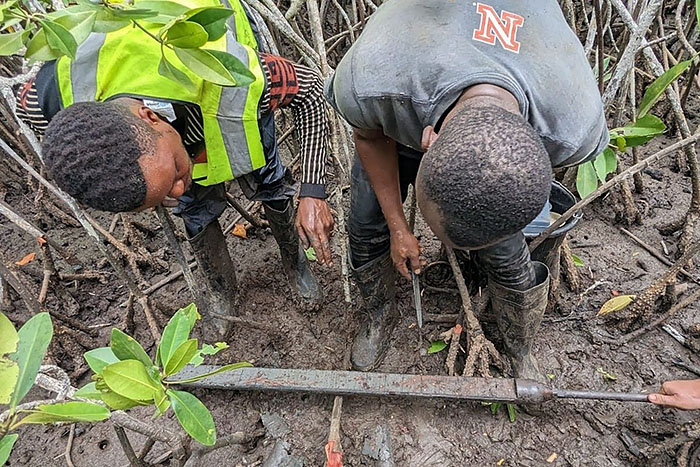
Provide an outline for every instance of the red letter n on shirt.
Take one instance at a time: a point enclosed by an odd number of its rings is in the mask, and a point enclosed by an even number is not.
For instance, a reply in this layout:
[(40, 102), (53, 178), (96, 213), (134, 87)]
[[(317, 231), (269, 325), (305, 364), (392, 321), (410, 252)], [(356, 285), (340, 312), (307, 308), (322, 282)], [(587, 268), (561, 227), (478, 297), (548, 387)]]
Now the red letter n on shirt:
[(493, 7), (481, 3), (477, 3), (477, 11), (481, 17), (480, 28), (474, 31), (473, 36), (474, 40), (486, 43), (491, 45), (495, 45), (497, 38), (503, 48), (512, 52), (518, 53), (520, 48), (520, 42), (516, 41), (517, 30), (524, 24), (524, 17), (504, 10), (499, 16)]

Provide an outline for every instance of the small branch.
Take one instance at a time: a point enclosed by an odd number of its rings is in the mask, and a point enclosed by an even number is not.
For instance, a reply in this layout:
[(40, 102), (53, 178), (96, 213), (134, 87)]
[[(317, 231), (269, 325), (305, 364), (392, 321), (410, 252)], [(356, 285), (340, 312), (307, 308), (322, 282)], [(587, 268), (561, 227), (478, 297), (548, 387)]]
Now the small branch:
[(125, 431), (121, 426), (115, 425), (113, 427), (116, 433), (122, 448), (131, 466), (132, 467), (144, 467), (143, 463), (136, 455)]
[(231, 194), (227, 192), (226, 197), (228, 204), (232, 207), (246, 220), (252, 225), (258, 228), (264, 228), (268, 225), (264, 225), (262, 221), (257, 219), (236, 200)]
[(75, 433), (75, 423), (71, 425), (69, 432), (69, 436), (63, 456), (65, 459), (68, 467), (75, 467), (71, 456), (71, 452), (73, 444)]

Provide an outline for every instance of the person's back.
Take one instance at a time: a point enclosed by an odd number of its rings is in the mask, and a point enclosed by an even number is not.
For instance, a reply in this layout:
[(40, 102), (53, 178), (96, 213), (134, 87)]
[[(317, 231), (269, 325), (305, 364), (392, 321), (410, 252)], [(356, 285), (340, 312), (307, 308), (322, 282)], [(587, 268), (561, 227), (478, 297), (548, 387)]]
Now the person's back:
[(599, 94), (590, 68), (579, 41), (566, 23), (556, 0), (489, 0), (487, 4), (446, 0), (392, 0), (384, 4), (371, 17), (363, 32), (337, 67), (329, 94), (342, 115), (356, 128), (382, 128), (384, 133), (399, 143), (421, 151), (421, 132), (427, 126), (437, 127), (441, 118), (464, 89), (476, 84), (489, 83), (506, 89), (518, 99), (521, 113), (543, 140), (553, 166), (574, 165), (601, 152), (607, 142), (607, 132)]

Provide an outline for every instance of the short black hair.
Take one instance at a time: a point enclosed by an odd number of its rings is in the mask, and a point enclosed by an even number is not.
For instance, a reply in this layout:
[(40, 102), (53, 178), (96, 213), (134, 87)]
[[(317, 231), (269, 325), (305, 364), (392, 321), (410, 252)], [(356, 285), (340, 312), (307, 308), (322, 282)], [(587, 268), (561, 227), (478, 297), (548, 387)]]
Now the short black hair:
[(522, 117), (496, 106), (486, 105), (465, 105), (440, 131), (438, 137), (423, 158), (418, 175), (425, 197), (435, 203), (440, 211), (443, 230), (451, 242), (462, 248), (478, 248), (520, 231), (538, 215), (549, 197), (552, 174), (550, 159), (540, 137)]
[(146, 182), (138, 161), (141, 155), (155, 153), (155, 131), (130, 111), (128, 105), (116, 101), (112, 102), (80, 102), (66, 108), (55, 115), (48, 126), (42, 142), (42, 149), (44, 162), (51, 176), (61, 188), (82, 203), (96, 209), (114, 212), (122, 212), (134, 210), (142, 205), (146, 196)]

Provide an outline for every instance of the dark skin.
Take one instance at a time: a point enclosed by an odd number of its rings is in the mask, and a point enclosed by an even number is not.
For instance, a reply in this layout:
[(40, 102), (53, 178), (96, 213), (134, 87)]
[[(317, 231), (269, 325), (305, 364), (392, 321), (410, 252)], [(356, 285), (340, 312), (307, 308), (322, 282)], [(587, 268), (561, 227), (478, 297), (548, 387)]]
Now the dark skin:
[[(353, 135), (358, 155), (365, 171), (372, 185), (389, 227), (390, 233), (392, 261), (399, 273), (407, 279), (411, 279), (410, 272), (420, 274), (422, 264), (420, 243), (411, 231), (404, 214), (399, 187), (397, 142), (385, 135), (382, 130), (355, 129)], [(443, 126), (465, 105), (496, 105), (514, 113), (520, 114), (518, 101), (511, 93), (500, 87), (488, 84), (481, 84), (470, 87), (464, 91), (453, 108), (443, 119)], [(420, 186), (416, 186), (416, 192), (418, 204), (425, 219), (437, 236), (448, 245), (452, 245), (444, 234), (443, 223), (436, 209), (431, 209), (429, 201), (423, 193)], [(432, 126), (428, 126), (423, 129), (422, 140), (422, 147), (425, 152), (439, 137)]]
[[(161, 204), (170, 207), (177, 205), (176, 199), (184, 194), (192, 182), (192, 172), (193, 164), (185, 149), (179, 134), (167, 121), (160, 118), (157, 114), (137, 100), (131, 99), (119, 99), (122, 103), (128, 105), (131, 112), (149, 125), (156, 133), (155, 145), (157, 150), (152, 154), (144, 154), (138, 161), (143, 173), (147, 189), (145, 200), (139, 210), (151, 208)], [(330, 208), (326, 200), (307, 197), (301, 197), (299, 203), (295, 224), (303, 247), (307, 249), (312, 246), (316, 253), (319, 265), (333, 266), (330, 244), (334, 221)]]

